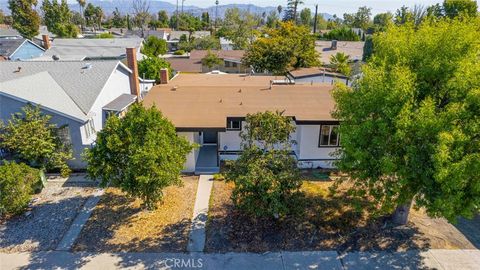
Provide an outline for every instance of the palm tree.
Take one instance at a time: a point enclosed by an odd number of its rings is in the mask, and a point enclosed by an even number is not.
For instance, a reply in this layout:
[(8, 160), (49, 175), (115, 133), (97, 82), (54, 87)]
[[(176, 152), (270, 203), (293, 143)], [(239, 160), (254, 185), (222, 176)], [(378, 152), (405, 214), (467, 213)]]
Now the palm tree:
[(280, 5), (277, 6), (277, 11), (279, 15), (280, 17), (281, 15), (283, 9), (284, 8)]
[(83, 12), (83, 10), (86, 4), (86, 0), (77, 0), (77, 1), (79, 5), (80, 13), (82, 17), (81, 29), (83, 33), (84, 28), (83, 26), (85, 18)]
[(336, 72), (342, 73), (343, 74), (347, 76), (349, 76), (351, 72), (351, 69), (349, 65), (349, 59), (350, 61), (349, 55), (345, 55), (347, 54), (341, 52), (337, 52), (336, 54), (331, 56), (330, 59), (330, 63)]

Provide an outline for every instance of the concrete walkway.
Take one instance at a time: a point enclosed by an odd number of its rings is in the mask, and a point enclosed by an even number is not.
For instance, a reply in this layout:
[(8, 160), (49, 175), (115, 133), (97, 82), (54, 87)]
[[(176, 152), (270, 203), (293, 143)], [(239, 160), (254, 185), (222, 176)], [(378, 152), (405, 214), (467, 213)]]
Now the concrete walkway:
[(10, 254), (0, 253), (0, 269), (4, 270), (15, 269), (229, 269), (233, 270), (238, 269), (286, 270), (295, 269), (390, 269), (403, 269), (478, 270), (480, 265), (480, 250), (430, 250), (429, 251), (387, 252), (354, 252), (341, 255), (334, 251), (294, 252), (276, 252), (263, 254), (243, 253), (210, 254), (200, 253), (102, 253), (98, 254), (90, 253), (72, 253), (64, 251), (58, 251), (31, 253), (16, 253)]
[(192, 225), (189, 237), (189, 241), (187, 246), (187, 250), (191, 252), (201, 252), (204, 250), (206, 235), (205, 227), (208, 216), (209, 201), (212, 188), (213, 184), (213, 175), (200, 175), (199, 180), (193, 214), (192, 221)]
[(89, 218), (93, 210), (99, 201), (104, 192), (104, 189), (99, 189), (87, 200), (82, 208), (72, 223), (69, 229), (65, 234), (57, 246), (56, 250), (62, 251), (66, 251), (70, 250), (75, 242), (81, 231), (83, 227)]

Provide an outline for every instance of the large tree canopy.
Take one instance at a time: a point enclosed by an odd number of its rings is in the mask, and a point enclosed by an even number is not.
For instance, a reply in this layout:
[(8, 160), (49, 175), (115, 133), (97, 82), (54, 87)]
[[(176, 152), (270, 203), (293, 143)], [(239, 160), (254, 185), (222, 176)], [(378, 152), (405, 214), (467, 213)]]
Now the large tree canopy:
[(104, 129), (98, 133), (96, 143), (94, 147), (86, 151), (85, 157), (88, 162), (87, 170), (90, 177), (100, 180), (103, 186), (110, 184), (119, 187), (129, 195), (141, 198), (148, 209), (154, 209), (158, 201), (162, 199), (163, 189), (169, 185), (181, 183), (180, 174), (186, 160), (186, 155), (191, 152), (192, 146), (184, 137), (178, 136), (172, 123), (162, 115), (158, 108), (152, 107), (147, 109), (139, 104), (134, 104), (123, 118), (110, 117)]
[(296, 68), (317, 66), (320, 64), (319, 55), (315, 49), (315, 40), (308, 28), (301, 26), (297, 26), (290, 22), (280, 23), (279, 29), (267, 29), (263, 36), (257, 39), (248, 49), (245, 54), (243, 61), (246, 66), (251, 66), (258, 72), (268, 71), (277, 74), (282, 74), (292, 68)]
[(12, 26), (24, 37), (30, 39), (39, 34), (40, 17), (33, 7), (37, 5), (37, 0), (8, 0), (10, 10), (13, 22)]
[(384, 211), (391, 211), (399, 205), (408, 205), (413, 200), (418, 207), (424, 207), (431, 216), (443, 216), (453, 221), (459, 215), (469, 217), (480, 209), (480, 114), (480, 22), (477, 18), (468, 20), (464, 19), (431, 21), (425, 21), (416, 28), (411, 24), (389, 27), (386, 32), (374, 36), (375, 51), (373, 56), (363, 70), (363, 76), (352, 89), (338, 84), (334, 93), (337, 105), (334, 115), (343, 122), (340, 127), (342, 150), (338, 164), (339, 169), (350, 172), (353, 179), (357, 195), (372, 195)]
[(42, 4), (42, 10), (44, 14), (44, 22), (47, 27), (49, 31), (60, 37), (64, 37), (73, 38), (77, 37), (78, 33), (78, 27), (71, 22), (72, 17), (72, 13), (70, 11), (66, 0), (61, 0), (60, 4), (57, 0), (52, 0), (52, 3), (48, 0), (44, 0)]

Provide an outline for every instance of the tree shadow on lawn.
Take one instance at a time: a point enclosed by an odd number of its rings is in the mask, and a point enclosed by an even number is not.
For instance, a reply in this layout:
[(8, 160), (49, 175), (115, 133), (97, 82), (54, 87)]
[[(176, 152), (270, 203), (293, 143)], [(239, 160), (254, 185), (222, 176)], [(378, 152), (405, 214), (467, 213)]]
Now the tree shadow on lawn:
[(87, 196), (76, 196), (67, 198), (45, 202), (34, 205), (27, 210), (28, 215), (24, 214), (12, 217), (5, 220), (0, 220), (0, 251), (7, 252), (45, 251), (55, 249), (58, 244), (89, 197)]
[(73, 248), (74, 251), (117, 252), (185, 252), (188, 240), (188, 236), (192, 221), (188, 218), (184, 218), (174, 223), (166, 224), (160, 219), (156, 225), (155, 215), (155, 211), (165, 211), (160, 204), (158, 209), (151, 212), (146, 212), (134, 198), (130, 198), (122, 194), (117, 194), (110, 192), (106, 192), (100, 202), (82, 231)]
[[(388, 251), (425, 249), (429, 247), (428, 242), (413, 224), (406, 226), (394, 227), (388, 224), (386, 217), (376, 218), (368, 217), (369, 210), (367, 201), (357, 201), (342, 194), (318, 194), (304, 193), (296, 206), (299, 210), (299, 214), (279, 220), (264, 218), (254, 218), (236, 210), (229, 199), (223, 200), (222, 204), (215, 207), (218, 209), (212, 209), (207, 230), (207, 252), (227, 252), (231, 251), (248, 252), (261, 252), (283, 250), (299, 251), (304, 250), (336, 250), (340, 252), (361, 251)], [(361, 205), (362, 211), (357, 211), (351, 206), (354, 202)], [(215, 211), (223, 207), (224, 211)]]
[(471, 219), (461, 218), (461, 217), (457, 219), (457, 223), (453, 224), (477, 249), (480, 249), (480, 213), (476, 215)]

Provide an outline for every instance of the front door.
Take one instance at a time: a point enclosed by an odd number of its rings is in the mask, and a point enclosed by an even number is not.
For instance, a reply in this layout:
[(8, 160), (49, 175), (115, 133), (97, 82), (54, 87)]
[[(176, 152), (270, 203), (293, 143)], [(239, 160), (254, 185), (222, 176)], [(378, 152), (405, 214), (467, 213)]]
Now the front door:
[(214, 131), (204, 131), (203, 134), (203, 144), (217, 144), (218, 140), (218, 133)]

